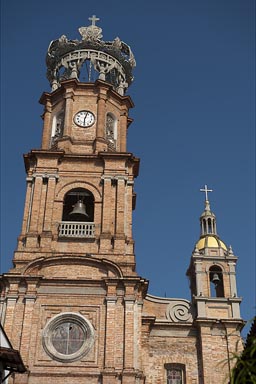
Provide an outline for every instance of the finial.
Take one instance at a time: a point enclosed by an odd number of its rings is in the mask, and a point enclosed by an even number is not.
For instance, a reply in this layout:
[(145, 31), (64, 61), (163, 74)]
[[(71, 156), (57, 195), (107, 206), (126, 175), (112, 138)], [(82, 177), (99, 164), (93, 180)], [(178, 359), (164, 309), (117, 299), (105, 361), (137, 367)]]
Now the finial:
[(205, 185), (204, 189), (200, 189), (201, 192), (205, 192), (205, 201), (208, 202), (209, 202), (208, 197), (208, 192), (213, 192), (213, 190), (212, 189), (208, 189), (207, 185)]
[(197, 246), (195, 246), (193, 254), (196, 255), (200, 255), (199, 248), (198, 250)]
[(96, 15), (92, 15), (92, 17), (90, 17), (87, 19), (93, 23), (90, 25), (95, 26), (96, 25), (96, 21), (99, 21), (100, 19), (101, 18), (97, 18)]
[(233, 255), (233, 250), (231, 244), (228, 249), (228, 253), (231, 255)]

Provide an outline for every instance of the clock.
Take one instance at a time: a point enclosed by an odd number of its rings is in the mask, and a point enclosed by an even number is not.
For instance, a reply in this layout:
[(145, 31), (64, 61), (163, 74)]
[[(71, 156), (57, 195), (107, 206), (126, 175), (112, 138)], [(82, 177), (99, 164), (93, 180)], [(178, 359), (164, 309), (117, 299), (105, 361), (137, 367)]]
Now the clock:
[(83, 127), (89, 127), (93, 125), (95, 121), (95, 117), (93, 113), (89, 111), (86, 110), (80, 111), (74, 115), (74, 121), (78, 126)]

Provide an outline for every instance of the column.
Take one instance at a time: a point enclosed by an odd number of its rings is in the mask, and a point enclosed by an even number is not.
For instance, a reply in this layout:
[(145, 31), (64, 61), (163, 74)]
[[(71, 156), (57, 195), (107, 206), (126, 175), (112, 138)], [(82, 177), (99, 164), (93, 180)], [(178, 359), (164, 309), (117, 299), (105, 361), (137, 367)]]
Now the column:
[(99, 138), (105, 138), (105, 132), (106, 114), (106, 98), (107, 98), (105, 94), (99, 93), (98, 100), (97, 120), (97, 130), (96, 137)]
[(52, 111), (51, 104), (49, 100), (46, 101), (44, 116), (44, 123), (42, 139), (42, 149), (48, 149), (50, 145), (51, 131), (52, 130), (51, 123), (51, 115)]
[[(134, 317), (134, 308), (135, 298), (129, 295), (124, 298), (125, 313), (124, 330), (124, 368), (122, 378), (122, 384), (131, 384), (135, 383), (135, 377), (136, 375), (134, 363), (135, 356), (136, 356), (134, 348), (135, 338), (134, 331), (136, 323)], [(132, 288), (133, 291), (133, 287), (129, 287), (128, 289)]]
[(43, 227), (43, 231), (41, 235), (41, 247), (50, 247), (52, 238), (52, 221), (53, 209), (55, 194), (56, 181), (57, 175), (49, 175), (48, 178), (47, 192), (46, 196), (45, 207), (44, 218)]
[(11, 343), (12, 341), (12, 336), (14, 332), (16, 304), (18, 300), (19, 286), (20, 279), (18, 278), (11, 278), (13, 279), (8, 279), (9, 285), (9, 290), (6, 297), (6, 306), (4, 324), (4, 328), (6, 333), (10, 339)]
[(230, 299), (232, 310), (232, 317), (238, 319), (242, 318), (241, 317), (240, 310), (240, 305), (241, 299), (239, 299), (237, 294), (236, 277), (235, 266), (235, 262), (230, 262), (228, 263), (229, 269), (229, 275), (230, 291), (231, 301)]
[(125, 201), (125, 215), (124, 232), (128, 239), (132, 240), (132, 213), (133, 189), (134, 181), (132, 180), (127, 180), (126, 186)]
[[(205, 275), (202, 271), (202, 262), (200, 261), (194, 261), (195, 272), (196, 286), (196, 292), (197, 312), (197, 316), (200, 317), (204, 317), (206, 316), (205, 299), (205, 293), (203, 287), (202, 280), (202, 276)], [(198, 250), (195, 250), (196, 255), (197, 254)], [(193, 279), (193, 274), (192, 277)]]
[(38, 279), (27, 278), (27, 290), (26, 294), (24, 298), (24, 303), (25, 305), (24, 310), (23, 325), (21, 339), (21, 343), (20, 352), (24, 363), (26, 366), (29, 362), (29, 356), (31, 351), (30, 346), (31, 338), (32, 334), (32, 330), (35, 326), (33, 322), (34, 305), (36, 300), (36, 288), (38, 283)]
[(124, 216), (125, 210), (125, 180), (126, 178), (122, 176), (116, 176), (117, 181), (116, 198), (116, 234), (120, 234), (124, 236), (124, 226), (125, 214)]
[(96, 136), (95, 147), (96, 151), (98, 152), (107, 150), (107, 143), (105, 137), (106, 116), (106, 101), (107, 97), (106, 94), (100, 93), (99, 94), (98, 99), (97, 120)]
[(65, 108), (65, 112), (64, 129), (63, 136), (71, 136), (72, 123), (73, 109), (73, 92), (71, 91), (67, 91), (65, 97), (66, 101)]
[(127, 134), (127, 111), (123, 111), (123, 112), (120, 117), (120, 152), (126, 152), (126, 148)]
[(111, 183), (112, 179), (112, 176), (103, 176), (102, 179), (104, 184), (103, 189), (103, 202), (102, 221), (102, 233), (106, 233), (110, 234), (110, 212), (112, 208), (111, 205), (111, 199), (112, 187)]
[(44, 223), (43, 230), (46, 231), (51, 231), (52, 217), (53, 210), (53, 206), (55, 195), (56, 180), (57, 176), (53, 175), (50, 175), (48, 181), (48, 186), (46, 200), (46, 206)]
[(24, 311), (23, 326), (22, 332), (21, 345), (20, 352), (23, 359), (24, 365), (28, 364), (30, 348), (31, 333), (32, 327), (32, 320), (34, 308), (34, 304), (36, 300), (36, 296), (32, 295), (30, 296), (26, 296), (24, 299), (25, 307)]
[(111, 240), (112, 236), (111, 231), (111, 214), (113, 209), (112, 200), (112, 186), (111, 184), (112, 180), (112, 176), (104, 175), (103, 174), (102, 179), (102, 180), (104, 184), (103, 189), (103, 193), (102, 216), (102, 223), (100, 239), (100, 244), (101, 252), (107, 252), (111, 250), (112, 249)]
[(237, 297), (236, 277), (235, 268), (235, 264), (234, 262), (230, 262), (228, 263), (229, 269), (229, 273), (230, 291), (230, 296), (233, 297)]
[(41, 197), (40, 202), (38, 219), (37, 232), (41, 234), (42, 230), (43, 230), (43, 226), (45, 214), (46, 204), (46, 197), (48, 185), (48, 179), (47, 175), (42, 175), (42, 180)]
[(13, 325), (15, 321), (15, 309), (18, 298), (18, 294), (8, 294), (7, 298), (6, 299), (6, 308), (5, 315), (4, 328), (6, 333), (12, 342), (12, 337)]
[(26, 244), (26, 234), (28, 231), (30, 225), (31, 213), (33, 199), (34, 189), (34, 178), (32, 177), (27, 177), (26, 182), (27, 180), (27, 186), (25, 202), (24, 211), (21, 234), (18, 239), (18, 245), (17, 250), (23, 250), (23, 249)]
[(125, 238), (124, 227), (126, 218), (125, 215), (125, 207), (126, 209), (125, 201), (126, 177), (122, 176), (116, 176), (115, 178), (117, 182), (116, 193), (116, 200), (115, 209), (116, 213), (115, 232), (115, 241), (114, 246), (115, 250), (120, 252), (124, 250)]
[(41, 204), (41, 200), (42, 184), (43, 180), (41, 175), (35, 175), (34, 178), (34, 183), (32, 197), (30, 203), (28, 219), (27, 231), (26, 238), (26, 247), (35, 248), (33, 247), (38, 247), (39, 243), (38, 242), (38, 224), (40, 208)]
[(106, 339), (105, 346), (105, 369), (114, 369), (115, 365), (115, 352), (114, 354), (115, 346), (115, 311), (117, 299), (114, 295), (113, 297), (106, 297), (106, 329), (105, 327), (106, 336), (105, 341)]
[(134, 368), (134, 363), (133, 365), (134, 357), (134, 299), (126, 298), (124, 298), (125, 304), (125, 328), (124, 332), (125, 346), (124, 364), (124, 368), (129, 370)]
[(43, 180), (42, 175), (35, 175), (34, 183), (35, 183), (33, 198), (31, 212), (31, 217), (30, 221), (29, 232), (37, 232), (38, 228), (38, 223), (41, 198), (42, 186)]
[(105, 298), (106, 306), (105, 332), (105, 337), (104, 360), (104, 368), (102, 374), (103, 384), (112, 384), (116, 383), (117, 373), (115, 369), (115, 356), (116, 334), (116, 305), (117, 301), (116, 290), (116, 281), (112, 283), (107, 281), (107, 297)]
[(194, 266), (195, 264), (195, 269), (196, 287), (196, 294), (197, 296), (201, 296), (202, 294), (202, 263), (197, 261), (195, 261)]

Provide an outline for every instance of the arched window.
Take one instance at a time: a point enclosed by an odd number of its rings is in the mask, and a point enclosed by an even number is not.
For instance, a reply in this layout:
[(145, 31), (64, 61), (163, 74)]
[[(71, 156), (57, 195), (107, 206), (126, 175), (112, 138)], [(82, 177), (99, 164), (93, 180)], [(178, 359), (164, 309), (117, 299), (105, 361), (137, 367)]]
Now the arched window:
[(166, 365), (165, 363), (166, 377), (166, 384), (184, 384), (186, 383), (185, 370), (185, 366), (184, 364), (176, 363), (167, 363)]
[(111, 150), (115, 150), (116, 148), (117, 133), (116, 122), (116, 117), (111, 113), (107, 113), (106, 118), (106, 137), (108, 144), (108, 148)]
[(214, 266), (211, 266), (209, 270), (210, 288), (211, 297), (224, 297), (224, 296), (223, 275), (222, 270), (219, 266)]
[(209, 217), (207, 221), (208, 225), (208, 234), (209, 234), (213, 233), (212, 222), (212, 221)]
[(204, 235), (207, 234), (206, 224), (206, 220), (204, 218), (203, 221), (203, 233)]
[(53, 147), (58, 139), (62, 137), (63, 136), (64, 124), (64, 111), (62, 111), (53, 117), (52, 129), (51, 140), (50, 146)]
[(62, 221), (83, 222), (94, 222), (94, 198), (93, 194), (89, 191), (85, 189), (81, 188), (77, 188), (71, 190), (65, 195), (63, 209)]

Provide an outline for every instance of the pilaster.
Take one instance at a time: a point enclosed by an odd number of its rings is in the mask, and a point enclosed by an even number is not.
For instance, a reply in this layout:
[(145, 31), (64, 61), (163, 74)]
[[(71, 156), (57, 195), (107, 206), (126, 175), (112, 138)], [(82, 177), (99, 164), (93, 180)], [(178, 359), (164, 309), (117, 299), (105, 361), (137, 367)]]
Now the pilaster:
[(73, 96), (74, 98), (73, 90), (71, 89), (67, 89), (64, 97), (66, 101), (65, 104), (65, 110), (64, 129), (63, 136), (67, 136), (70, 137), (71, 135), (72, 124), (73, 106)]
[(30, 350), (30, 345), (32, 334), (33, 322), (33, 318), (34, 308), (37, 297), (37, 290), (38, 278), (27, 278), (27, 289), (26, 294), (24, 297), (24, 314), (22, 327), (21, 344), (20, 352), (23, 358), (24, 364), (28, 364), (29, 360)]
[(106, 306), (106, 323), (105, 332), (106, 336), (105, 341), (105, 354), (104, 358), (105, 362), (104, 365), (104, 369), (109, 371), (114, 370), (115, 364), (115, 346), (116, 340), (115, 333), (116, 315), (115, 317), (117, 299), (116, 292), (116, 282), (114, 283), (107, 283), (107, 297), (105, 298)]
[(40, 208), (41, 197), (43, 180), (43, 176), (40, 174), (34, 176), (34, 182), (35, 184), (33, 196), (31, 210), (31, 216), (29, 228), (29, 232), (32, 233), (37, 233), (38, 229), (38, 224)]
[(51, 130), (51, 118), (52, 108), (50, 100), (47, 96), (47, 93), (46, 96), (46, 101), (44, 115), (44, 124), (43, 128), (42, 145), (42, 149), (48, 149), (50, 144)]

